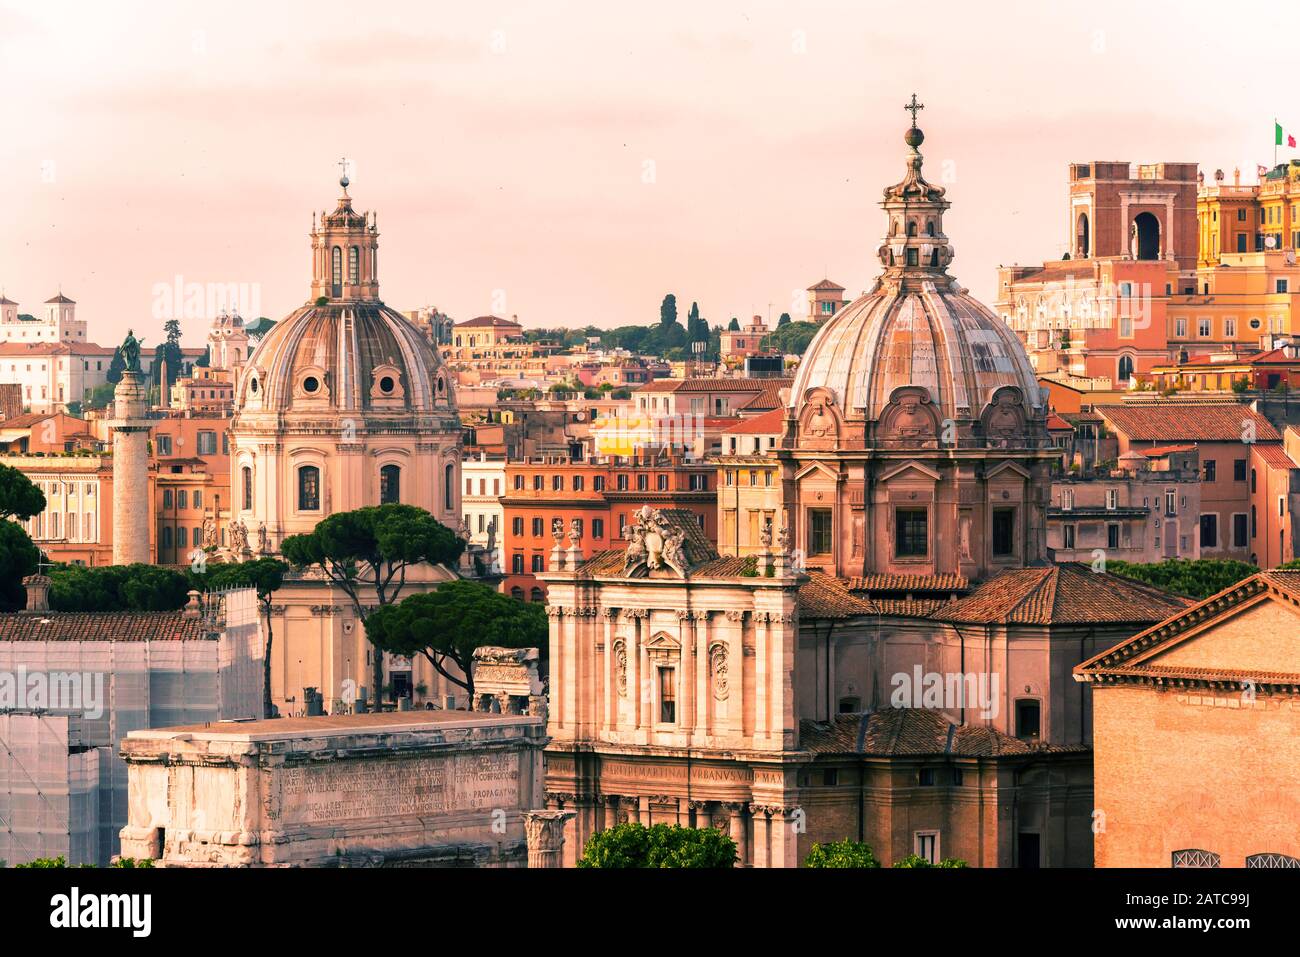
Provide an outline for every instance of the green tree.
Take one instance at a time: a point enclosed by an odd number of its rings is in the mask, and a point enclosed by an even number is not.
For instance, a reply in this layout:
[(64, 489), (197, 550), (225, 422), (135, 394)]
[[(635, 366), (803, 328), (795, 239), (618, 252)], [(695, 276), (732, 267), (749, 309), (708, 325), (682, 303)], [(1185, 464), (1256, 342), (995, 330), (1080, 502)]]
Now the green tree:
[(114, 399), (115, 384), (109, 383), (104, 383), (93, 388), (91, 396), (85, 403), (85, 408), (89, 410), (107, 408)]
[[(453, 564), (464, 551), (465, 542), (428, 512), (412, 505), (389, 503), (330, 515), (317, 524), (313, 532), (287, 536), (280, 545), (284, 559), (297, 568), (319, 565), (330, 580), (350, 598), (358, 619), (364, 623), (371, 613), (370, 604), (362, 601), (372, 589), (379, 607), (396, 602), (405, 585), (407, 570), (415, 564)], [(379, 703), (383, 681), (383, 656), (378, 653), (373, 656), (372, 680), (375, 703)]]
[[(367, 637), (379, 650), (403, 656), (423, 655), (439, 673), (467, 691), (472, 700), (474, 693), (472, 667), (474, 649), (484, 646), (535, 647), (545, 656), (548, 640), (548, 623), (543, 605), (515, 599), (479, 582), (454, 579), (430, 591), (411, 595), (400, 602), (376, 609), (365, 621)], [(463, 678), (447, 666), (453, 663)]]
[(933, 864), (916, 854), (911, 854), (893, 863), (892, 868), (965, 868), (969, 866), (966, 861), (954, 858), (945, 858), (937, 864)]
[(114, 386), (119, 382), (125, 369), (125, 359), (122, 357), (120, 346), (115, 348), (113, 356), (106, 374), (106, 380), (109, 385)]
[[(164, 323), (165, 341), (155, 348), (155, 365), (153, 376), (161, 391), (160, 396), (165, 397), (172, 384), (182, 375), (184, 358), (180, 343), (181, 335), (179, 320), (172, 318)], [(162, 365), (165, 361), (165, 381), (163, 381), (164, 371)]]
[(668, 293), (664, 298), (661, 304), (660, 311), (660, 324), (665, 326), (676, 324), (678, 320), (677, 311), (676, 298), (674, 294)]
[(792, 321), (790, 314), (787, 312), (783, 312), (778, 319), (777, 326), (778, 329), (790, 324)]
[(740, 325), (737, 317), (732, 316), (727, 327), (727, 331), (740, 331)]
[(648, 828), (638, 823), (624, 823), (592, 835), (585, 845), (583, 856), (576, 864), (581, 868), (675, 868), (720, 869), (733, 868), (737, 859), (735, 842), (716, 828), (690, 828), (657, 824)]
[(43, 511), (46, 506), (46, 500), (42, 491), (20, 470), (6, 465), (0, 465), (0, 518), (7, 519), (27, 520)]
[(1259, 568), (1246, 562), (1224, 559), (1167, 559), (1156, 563), (1132, 563), (1119, 560), (1107, 561), (1105, 571), (1197, 600), (1211, 596), (1258, 572)]
[(52, 609), (60, 611), (160, 611), (181, 609), (188, 600), (188, 591), (200, 584), (186, 574), (171, 568), (148, 564), (139, 563), (127, 565), (92, 566), (56, 565), (49, 572), (51, 580), (50, 601)]
[(23, 578), (36, 572), (41, 554), (24, 529), (16, 523), (8, 520), (0, 520), (0, 604), (7, 610), (22, 609), (25, 605), (25, 591), (22, 585)]
[(843, 840), (838, 842), (814, 843), (804, 862), (804, 867), (815, 868), (880, 868), (880, 863), (875, 857), (871, 847), (865, 843), (848, 840)]
[(778, 325), (777, 329), (765, 336), (762, 342), (763, 347), (774, 349), (784, 354), (802, 355), (807, 349), (810, 342), (820, 328), (816, 323), (799, 321)]
[(273, 642), (272, 621), (272, 595), (282, 587), (284, 574), (288, 566), (278, 559), (264, 557), (243, 562), (207, 565), (206, 577), (209, 589), (251, 587), (255, 589), (265, 625), (263, 717), (271, 717), (273, 713), (271, 678), (271, 658)]

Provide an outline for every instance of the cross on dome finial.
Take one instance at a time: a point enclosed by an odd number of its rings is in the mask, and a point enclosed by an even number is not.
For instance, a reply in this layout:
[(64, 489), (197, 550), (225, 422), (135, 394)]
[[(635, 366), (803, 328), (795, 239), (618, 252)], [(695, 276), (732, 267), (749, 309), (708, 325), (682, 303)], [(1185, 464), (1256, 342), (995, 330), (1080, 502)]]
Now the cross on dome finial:
[(342, 157), (338, 164), (342, 170), (342, 174), (339, 181), (344, 190), (346, 190), (350, 183), (347, 171), (349, 166), (349, 161), (346, 157)]
[(905, 105), (904, 109), (911, 112), (912, 116), (912, 128), (916, 128), (916, 122), (917, 112), (925, 108), (924, 104), (918, 103), (916, 94), (914, 92), (911, 97), (911, 102)]

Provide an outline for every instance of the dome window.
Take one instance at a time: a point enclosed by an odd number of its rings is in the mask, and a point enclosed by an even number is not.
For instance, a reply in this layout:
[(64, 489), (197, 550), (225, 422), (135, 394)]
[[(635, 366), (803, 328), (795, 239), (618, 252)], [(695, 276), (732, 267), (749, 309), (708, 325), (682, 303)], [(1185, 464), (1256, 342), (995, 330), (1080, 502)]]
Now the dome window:
[(320, 380), (314, 376), (308, 376), (303, 379), (302, 387), (304, 392), (308, 394), (314, 394), (318, 392), (320, 387)]
[(259, 389), (259, 385), (258, 381), (255, 377), (250, 380), (250, 392), (256, 395)]
[(403, 369), (399, 367), (394, 359), (390, 357), (387, 361), (371, 369), (371, 378), (370, 397), (374, 400), (378, 400), (380, 404), (401, 405), (406, 393), (402, 385)]
[(394, 391), (395, 385), (394, 379), (390, 376), (382, 376), (379, 381), (379, 385), (380, 391), (387, 395), (392, 393)]

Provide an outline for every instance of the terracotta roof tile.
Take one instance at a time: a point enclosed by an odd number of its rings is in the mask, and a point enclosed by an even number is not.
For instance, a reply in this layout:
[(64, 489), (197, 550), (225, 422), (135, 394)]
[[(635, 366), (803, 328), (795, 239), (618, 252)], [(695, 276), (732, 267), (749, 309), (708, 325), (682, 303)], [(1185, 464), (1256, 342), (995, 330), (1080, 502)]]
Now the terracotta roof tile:
[(0, 641), (138, 641), (161, 640), (208, 640), (209, 634), (202, 617), (186, 618), (181, 610), (160, 612), (94, 612), (0, 613)]
[(809, 581), (799, 589), (799, 606), (801, 619), (840, 620), (865, 615), (876, 615), (879, 609), (869, 601), (853, 595), (845, 586), (844, 581), (819, 571), (809, 571), (808, 575)]
[(958, 574), (922, 575), (899, 574), (876, 574), (863, 577), (854, 577), (846, 579), (846, 586), (853, 591), (862, 591), (947, 592), (945, 593), (967, 591), (970, 586), (969, 579)]
[(1217, 403), (1138, 405), (1097, 405), (1096, 409), (1116, 431), (1123, 433), (1132, 441), (1183, 442), (1206, 441), (1242, 441), (1244, 422), (1254, 423), (1256, 441), (1262, 442), (1279, 441), (1282, 437), (1266, 418), (1244, 405), (1229, 402)]
[(767, 434), (780, 433), (784, 431), (784, 408), (773, 408), (772, 410), (755, 416), (741, 419), (734, 425), (724, 430), (726, 434)]
[(1041, 624), (1136, 623), (1159, 622), (1185, 609), (1191, 603), (1186, 599), (1112, 574), (1093, 572), (1089, 566), (1079, 563), (1061, 563), (1053, 566), (1010, 570), (982, 584), (967, 596), (949, 603), (930, 616), (937, 620), (960, 623)]
[(1274, 469), (1286, 470), (1300, 468), (1287, 454), (1281, 445), (1272, 443), (1256, 443), (1253, 449), (1255, 453), (1269, 468)]
[(844, 291), (844, 287), (837, 284), (828, 279), (824, 279), (813, 286), (808, 287), (807, 291)]

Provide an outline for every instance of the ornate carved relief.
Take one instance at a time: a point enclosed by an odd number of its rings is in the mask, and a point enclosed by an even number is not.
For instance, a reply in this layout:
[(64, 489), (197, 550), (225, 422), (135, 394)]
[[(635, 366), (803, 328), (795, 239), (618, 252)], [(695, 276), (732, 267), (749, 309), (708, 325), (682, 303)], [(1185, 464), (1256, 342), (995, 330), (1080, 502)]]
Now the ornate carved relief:
[(726, 644), (721, 642), (714, 642), (709, 648), (710, 671), (712, 676), (714, 695), (718, 700), (725, 700), (728, 696), (729, 690), (728, 667), (728, 650)]
[(816, 387), (806, 391), (804, 395), (804, 406), (799, 418), (799, 444), (801, 448), (830, 450), (835, 448), (838, 444), (842, 429), (842, 424), (837, 402), (832, 391), (823, 387)]
[(619, 697), (627, 698), (627, 653), (626, 642), (622, 639), (617, 639), (613, 645), (613, 654), (614, 658), (617, 690)]

